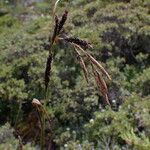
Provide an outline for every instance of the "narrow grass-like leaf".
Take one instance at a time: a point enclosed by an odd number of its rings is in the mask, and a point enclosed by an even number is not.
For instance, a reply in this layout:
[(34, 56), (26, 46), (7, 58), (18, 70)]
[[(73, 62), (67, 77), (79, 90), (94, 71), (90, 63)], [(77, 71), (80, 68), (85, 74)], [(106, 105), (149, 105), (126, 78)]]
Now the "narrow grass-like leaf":
[(107, 76), (108, 79), (111, 80), (111, 77), (110, 76), (100, 63), (96, 60), (94, 59), (96, 58), (94, 58), (82, 48), (78, 45), (76, 44), (72, 44), (84, 53), (84, 54), (88, 56), (89, 60), (99, 69), (100, 69), (103, 74), (103, 75)]
[(89, 54), (87, 53), (88, 56), (91, 62), (99, 69), (100, 69), (104, 76), (105, 75), (110, 81), (111, 79), (111, 77), (110, 76), (100, 63), (96, 60)]
[(75, 47), (75, 50), (78, 56), (77, 55), (81, 68), (83, 69), (85, 80), (86, 78), (86, 80), (88, 84), (88, 71), (85, 64), (83, 59), (82, 59), (81, 55), (77, 49)]
[(104, 99), (109, 106), (110, 104), (108, 98), (107, 92), (108, 94), (108, 89), (106, 84), (104, 80), (101, 76), (100, 74), (96, 69), (92, 63), (92, 69), (95, 80), (98, 88)]
[(55, 3), (53, 10), (53, 18), (55, 15), (57, 6), (60, 0), (57, 0)]
[(108, 89), (106, 83), (98, 71), (96, 69), (97, 78), (98, 76), (99, 83), (103, 92), (106, 93), (108, 93)]

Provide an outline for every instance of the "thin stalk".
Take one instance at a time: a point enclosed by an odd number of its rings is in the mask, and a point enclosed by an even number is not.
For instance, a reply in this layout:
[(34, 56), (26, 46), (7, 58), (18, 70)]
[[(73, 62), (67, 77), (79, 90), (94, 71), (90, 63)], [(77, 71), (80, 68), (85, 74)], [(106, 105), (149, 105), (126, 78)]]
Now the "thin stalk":
[(36, 110), (38, 114), (41, 126), (41, 130), (40, 141), (40, 149), (43, 150), (44, 150), (44, 146), (45, 142), (44, 143), (45, 131), (45, 117), (43, 111), (41, 110), (42, 106), (38, 107), (36, 104)]
[(22, 103), (20, 101), (19, 105), (19, 109), (17, 113), (16, 120), (15, 118), (15, 123), (14, 127), (16, 127), (19, 116), (19, 115), (21, 111), (21, 107)]
[(41, 122), (41, 150), (44, 150), (45, 138), (45, 117), (43, 113), (42, 112), (41, 120), (42, 124)]

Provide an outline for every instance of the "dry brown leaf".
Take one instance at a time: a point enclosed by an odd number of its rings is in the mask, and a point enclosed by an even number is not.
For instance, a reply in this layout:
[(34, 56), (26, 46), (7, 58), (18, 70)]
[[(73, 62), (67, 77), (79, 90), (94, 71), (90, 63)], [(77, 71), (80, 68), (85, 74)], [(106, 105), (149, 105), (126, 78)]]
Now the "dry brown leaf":
[(83, 59), (82, 59), (81, 55), (77, 49), (75, 47), (75, 50), (77, 54), (79, 59), (78, 59), (81, 67), (83, 70), (85, 78), (88, 84), (88, 71), (85, 64)]
[(107, 92), (108, 94), (108, 89), (106, 84), (104, 80), (101, 76), (99, 72), (95, 69), (94, 65), (92, 63), (92, 69), (96, 83), (99, 90), (105, 100), (108, 105), (110, 105), (108, 98)]

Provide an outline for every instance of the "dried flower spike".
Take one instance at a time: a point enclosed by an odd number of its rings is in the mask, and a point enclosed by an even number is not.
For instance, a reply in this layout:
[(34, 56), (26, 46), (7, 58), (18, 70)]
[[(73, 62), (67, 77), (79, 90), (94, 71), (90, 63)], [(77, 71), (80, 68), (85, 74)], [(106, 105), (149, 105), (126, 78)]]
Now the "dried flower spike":
[(67, 19), (68, 14), (68, 10), (67, 12), (66, 10), (62, 16), (61, 20), (59, 22), (58, 31), (57, 29), (57, 34), (59, 34), (63, 27)]
[(79, 39), (79, 38), (70, 37), (68, 38), (64, 38), (65, 41), (76, 44), (82, 47), (87, 48), (91, 47), (91, 44), (84, 40)]
[(49, 82), (49, 78), (51, 70), (52, 58), (52, 54), (49, 54), (49, 55), (47, 59), (46, 67), (45, 74), (45, 88), (47, 91), (47, 89)]

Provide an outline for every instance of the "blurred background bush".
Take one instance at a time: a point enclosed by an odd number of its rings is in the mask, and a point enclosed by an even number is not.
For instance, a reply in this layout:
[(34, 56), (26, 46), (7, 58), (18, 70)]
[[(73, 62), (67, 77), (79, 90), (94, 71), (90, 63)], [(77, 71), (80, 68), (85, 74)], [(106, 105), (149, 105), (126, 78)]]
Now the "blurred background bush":
[[(109, 89), (109, 98), (113, 109), (104, 106), (102, 102), (102, 98), (98, 93), (96, 89), (96, 85), (90, 84), (89, 86), (83, 78), (81, 69), (75, 60), (72, 49), (64, 43), (60, 43), (54, 46), (54, 59), (51, 78), (48, 95), (49, 102), (48, 107), (49, 114), (55, 118), (55, 125), (53, 130), (53, 134), (57, 149), (82, 150), (100, 149), (104, 150), (108, 149), (119, 150), (131, 149), (136, 150), (150, 150), (150, 82), (150, 71), (149, 67), (150, 63), (150, 9), (149, 11), (150, 4), (149, 0), (78, 0), (74, 1), (68, 0), (60, 1), (58, 12), (60, 15), (64, 9), (69, 10), (69, 18), (66, 25), (66, 32), (68, 32), (73, 36), (80, 37), (91, 42), (94, 48), (91, 52), (94, 57), (101, 62), (112, 77), (112, 82), (108, 83)], [(0, 69), (0, 114), (1, 134), (0, 133), (1, 144), (0, 149), (17, 149), (14, 145), (18, 145), (18, 140), (14, 138), (11, 127), (17, 123), (26, 121), (23, 114), (27, 115), (31, 109), (30, 103), (34, 97), (43, 101), (44, 97), (44, 85), (43, 81), (46, 59), (48, 52), (48, 37), (53, 24), (52, 19), (51, 12), (54, 2), (38, 0), (26, 1), (20, 0), (1, 0), (0, 5), (0, 60), (1, 64)], [(32, 149), (33, 145), (29, 143), (24, 149)]]

